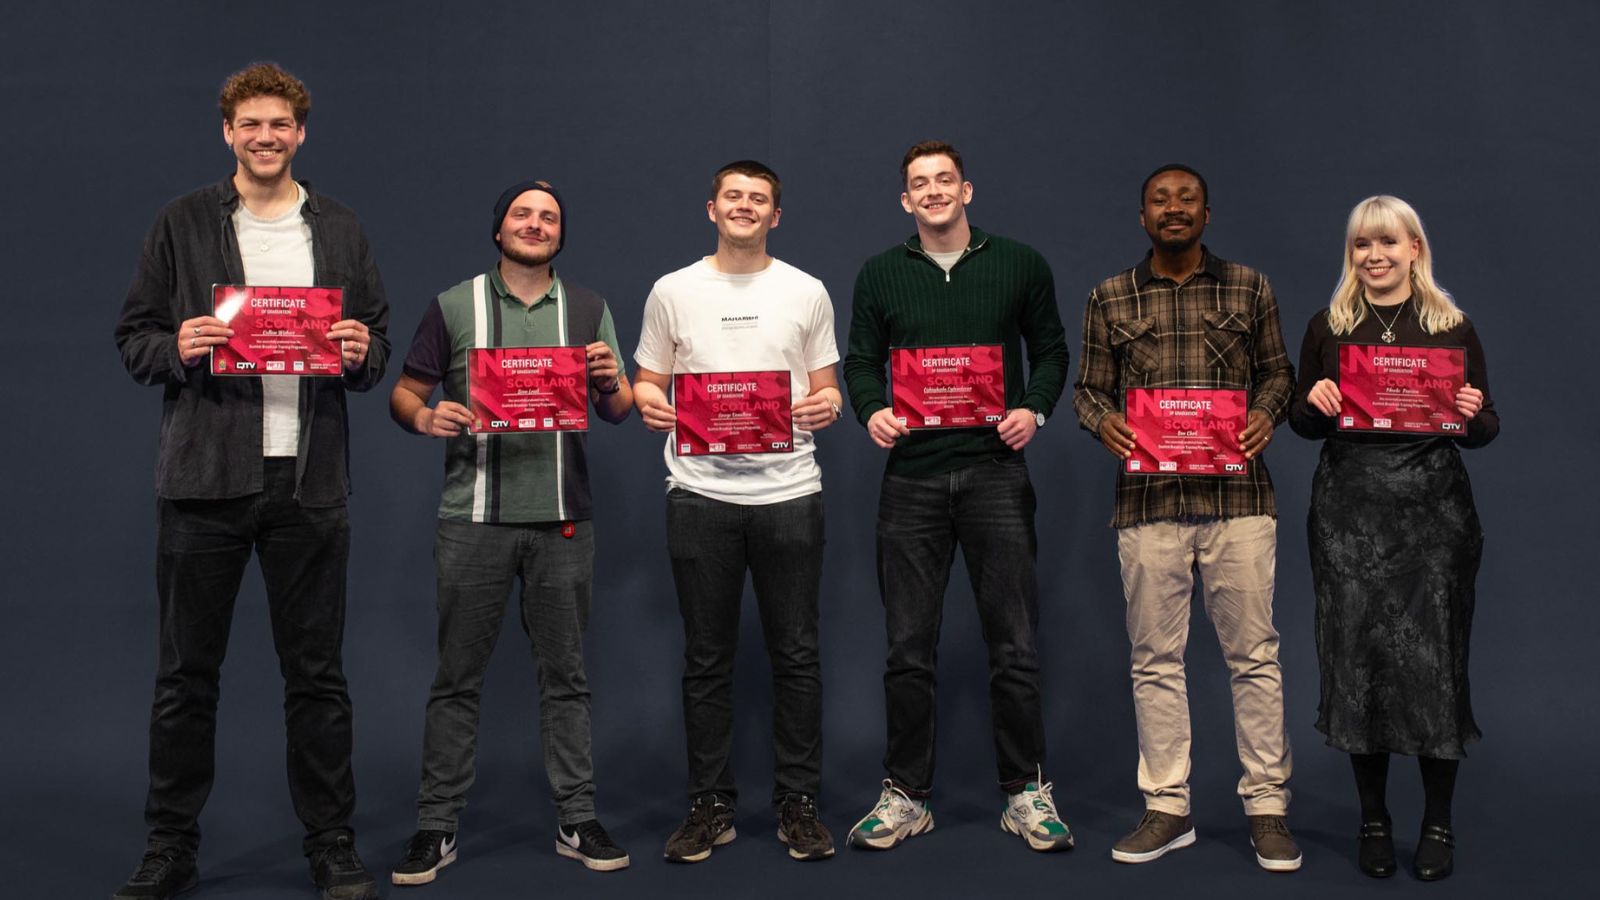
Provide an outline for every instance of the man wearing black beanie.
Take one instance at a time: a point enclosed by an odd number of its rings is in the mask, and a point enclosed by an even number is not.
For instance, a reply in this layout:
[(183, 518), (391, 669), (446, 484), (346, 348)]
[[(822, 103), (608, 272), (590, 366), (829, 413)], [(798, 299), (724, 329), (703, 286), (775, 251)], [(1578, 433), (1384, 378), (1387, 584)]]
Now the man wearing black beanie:
[[(621, 422), (632, 407), (632, 390), (620, 368), (615, 328), (603, 297), (557, 275), (550, 264), (563, 246), (568, 217), (560, 194), (546, 181), (524, 181), (507, 188), (494, 205), (492, 235), (501, 256), (496, 266), (441, 293), (422, 318), (391, 399), (391, 415), (407, 431), (445, 439), (445, 482), (441, 499), (435, 552), (439, 611), (438, 668), (427, 702), (417, 830), (391, 877), (394, 885), (426, 884), (457, 857), (458, 820), (474, 777), (477, 728), (482, 684), (514, 581), (521, 578), (521, 620), (538, 664), (543, 757), (559, 817), (556, 851), (598, 872), (625, 868), (630, 861), (595, 819), (590, 704), (581, 643), (590, 610), (594, 547), (586, 449), (586, 404), (609, 423)], [(444, 397), (428, 405), (441, 384)]]

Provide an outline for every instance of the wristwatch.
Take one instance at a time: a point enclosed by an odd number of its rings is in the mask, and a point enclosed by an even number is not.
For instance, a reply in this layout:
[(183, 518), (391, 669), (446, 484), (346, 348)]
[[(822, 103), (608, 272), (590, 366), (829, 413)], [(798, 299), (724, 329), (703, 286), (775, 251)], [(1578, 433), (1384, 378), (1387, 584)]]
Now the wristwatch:
[(829, 401), (829, 404), (836, 420), (842, 419), (842, 410), (839, 404)]
[(1034, 414), (1033, 415), (1036, 427), (1041, 428), (1043, 427), (1046, 421), (1046, 417), (1043, 413), (1023, 407)]

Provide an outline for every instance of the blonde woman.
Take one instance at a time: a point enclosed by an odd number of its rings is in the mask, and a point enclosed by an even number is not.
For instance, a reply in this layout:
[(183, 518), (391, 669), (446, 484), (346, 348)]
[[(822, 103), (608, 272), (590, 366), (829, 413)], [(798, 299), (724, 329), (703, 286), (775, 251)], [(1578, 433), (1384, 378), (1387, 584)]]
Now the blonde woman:
[[(1291, 426), (1301, 436), (1324, 441), (1314, 480), (1309, 523), (1321, 692), (1317, 725), (1332, 746), (1351, 754), (1362, 815), (1357, 859), (1364, 873), (1387, 877), (1397, 868), (1385, 793), (1390, 753), (1418, 756), (1425, 793), (1425, 811), (1412, 871), (1423, 881), (1447, 877), (1454, 867), (1450, 808), (1457, 768), (1468, 743), (1481, 737), (1471, 710), (1467, 661), (1482, 533), (1458, 447), (1480, 448), (1498, 435), (1499, 421), (1490, 396), (1483, 350), (1471, 323), (1433, 278), (1431, 246), (1416, 212), (1398, 197), (1375, 196), (1358, 203), (1348, 219), (1343, 276), (1327, 309), (1313, 316), (1303, 341)], [(1394, 347), (1464, 347), (1465, 380), (1453, 400), (1465, 423), (1458, 435), (1437, 437), (1340, 430), (1339, 345), (1346, 342)]]

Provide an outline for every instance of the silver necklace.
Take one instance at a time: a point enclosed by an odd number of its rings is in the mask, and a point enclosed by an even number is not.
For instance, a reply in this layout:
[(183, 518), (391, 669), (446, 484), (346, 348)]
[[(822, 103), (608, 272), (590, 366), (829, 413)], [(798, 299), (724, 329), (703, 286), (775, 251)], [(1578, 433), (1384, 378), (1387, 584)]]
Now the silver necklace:
[(1392, 320), (1385, 323), (1375, 307), (1370, 300), (1366, 301), (1376, 320), (1385, 327), (1379, 338), (1386, 343), (1392, 344), (1396, 341), (1397, 337), (1393, 329), (1403, 313), (1405, 305), (1404, 301), (1398, 306)]

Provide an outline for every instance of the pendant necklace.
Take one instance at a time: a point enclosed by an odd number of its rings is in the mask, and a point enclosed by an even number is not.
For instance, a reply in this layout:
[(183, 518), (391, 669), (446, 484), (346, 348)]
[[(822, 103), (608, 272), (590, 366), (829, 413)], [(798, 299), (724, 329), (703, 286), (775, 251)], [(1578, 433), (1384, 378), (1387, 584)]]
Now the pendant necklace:
[(1381, 340), (1391, 345), (1396, 341), (1397, 337), (1394, 331), (1394, 327), (1403, 313), (1405, 305), (1404, 301), (1398, 306), (1395, 314), (1391, 321), (1385, 323), (1374, 305), (1368, 300), (1368, 305), (1377, 321), (1385, 327), (1380, 336)]

